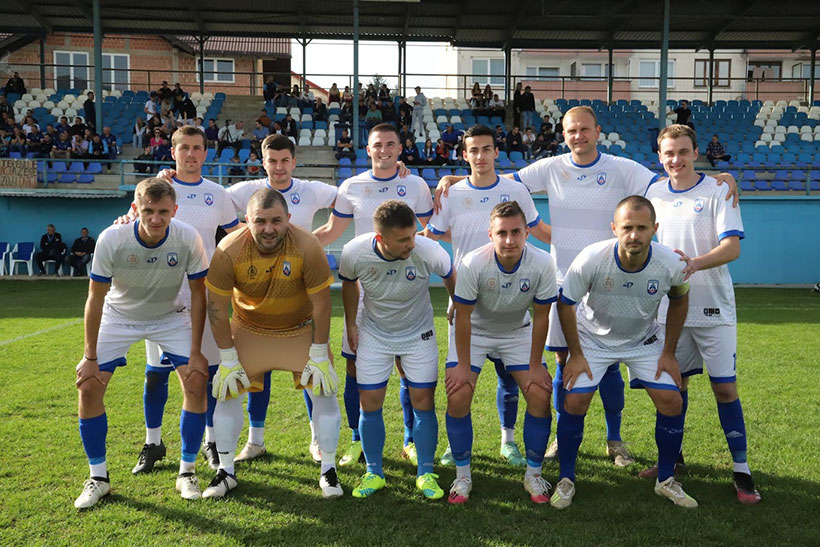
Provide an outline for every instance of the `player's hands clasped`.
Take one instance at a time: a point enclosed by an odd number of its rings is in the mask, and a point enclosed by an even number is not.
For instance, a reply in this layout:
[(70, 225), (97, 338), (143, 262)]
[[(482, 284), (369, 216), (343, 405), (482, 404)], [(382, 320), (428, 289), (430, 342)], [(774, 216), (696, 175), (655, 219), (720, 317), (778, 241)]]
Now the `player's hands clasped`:
[(338, 377), (332, 364), (329, 359), (327, 344), (312, 344), (310, 350), (309, 359), (301, 377), (300, 382), (303, 386), (308, 386), (312, 381), (312, 389), (314, 394), (318, 396), (328, 396), (337, 394), (339, 384)]
[(470, 387), (471, 390), (475, 391), (475, 381), (473, 377), (472, 372), (469, 366), (465, 367), (458, 364), (457, 366), (446, 369), (445, 376), (446, 395), (449, 396), (453, 394), (466, 385)]
[(240, 393), (240, 388), (248, 389), (250, 386), (250, 381), (240, 363), (235, 348), (220, 349), (220, 362), (218, 370), (213, 379), (212, 396), (223, 403), (227, 398), (228, 392), (234, 397), (238, 397)]
[(573, 356), (571, 353), (563, 370), (563, 379), (565, 390), (571, 390), (582, 373), (586, 373), (588, 377), (592, 380), (593, 376), (590, 368), (588, 362), (583, 355)]

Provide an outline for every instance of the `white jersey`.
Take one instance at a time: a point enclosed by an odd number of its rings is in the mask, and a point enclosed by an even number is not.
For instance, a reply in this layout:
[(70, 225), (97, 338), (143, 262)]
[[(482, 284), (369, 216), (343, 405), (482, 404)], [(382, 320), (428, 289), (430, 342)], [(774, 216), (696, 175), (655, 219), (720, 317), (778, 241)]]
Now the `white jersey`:
[(207, 256), (212, 257), (216, 247), (215, 239), (218, 228), (229, 229), (237, 225), (238, 220), (226, 190), (219, 184), (204, 178), (195, 183), (187, 183), (174, 178), (172, 185), (175, 189), (178, 208), (174, 218), (195, 228), (201, 236)]
[(396, 199), (405, 202), (415, 213), (419, 217), (431, 216), (433, 212), (433, 203), (430, 190), (425, 181), (418, 176), (410, 175), (404, 178), (399, 178), (397, 174), (392, 177), (384, 179), (375, 177), (371, 169), (366, 172), (347, 179), (339, 186), (333, 214), (339, 217), (353, 219), (356, 237), (374, 231), (373, 220), (373, 215), (378, 206), (390, 199)]
[(445, 279), (452, 274), (452, 263), (448, 254), (436, 241), (423, 237), (415, 237), (415, 247), (408, 258), (403, 260), (389, 260), (383, 257), (376, 247), (375, 233), (367, 233), (354, 238), (343, 247), (339, 269), (339, 277), (344, 281), (359, 281), (363, 291), (363, 307), (359, 326), (393, 339), (416, 335), (421, 326), (432, 325), (433, 314), (428, 285), (430, 276), (435, 273)]
[[(285, 189), (280, 191), (287, 201), (288, 211), (291, 215), (290, 223), (310, 232), (313, 230), (313, 217), (318, 210), (331, 207), (336, 198), (336, 188), (324, 182), (291, 178), (290, 185)], [(233, 203), (237, 215), (244, 218), (246, 209), (251, 196), (258, 190), (264, 188), (271, 188), (268, 179), (259, 179), (240, 182), (229, 187), (227, 191)]]
[(491, 211), (500, 202), (517, 201), (524, 212), (528, 227), (536, 226), (541, 220), (533, 201), (526, 187), (519, 183), (500, 176), (493, 185), (486, 187), (475, 187), (467, 177), (451, 186), (447, 197), (442, 197), (442, 207), (430, 220), (428, 226), (434, 234), (442, 235), (451, 229), (451, 239), (456, 269), (465, 255), (487, 243), (489, 223)]
[(664, 337), (656, 318), (658, 309), (664, 295), (668, 294), (671, 288), (685, 285), (683, 270), (685, 264), (674, 251), (656, 242), (652, 242), (648, 258), (642, 269), (636, 272), (627, 272), (622, 269), (618, 257), (618, 239), (610, 239), (589, 246), (582, 251), (573, 262), (565, 276), (560, 297), (563, 302), (570, 304), (578, 303), (576, 313), (579, 338), (584, 350), (598, 355), (613, 354), (623, 358), (634, 357), (656, 352), (654, 341)]
[(540, 160), (517, 172), (515, 177), (532, 192), (546, 191), (549, 199), (550, 224), (552, 228), (551, 253), (555, 259), (560, 283), (571, 263), (582, 249), (589, 245), (612, 237), (611, 224), (616, 206), (620, 200), (631, 195), (644, 195), (647, 188), (658, 176), (640, 164), (628, 159), (599, 153), (598, 158), (588, 165), (576, 165), (570, 153)]
[(483, 337), (498, 338), (508, 336), (530, 324), (529, 309), (532, 303), (547, 304), (555, 302), (557, 294), (555, 261), (550, 254), (526, 243), (521, 259), (511, 271), (505, 271), (497, 260), (492, 242), (466, 254), (459, 266), (454, 298), (455, 302), (475, 306), (471, 318), (472, 332)]
[[(683, 250), (689, 257), (702, 256), (717, 247), (722, 239), (734, 236), (744, 239), (744, 231), (739, 207), (735, 208), (725, 199), (729, 190), (727, 185), (718, 185), (715, 179), (702, 174), (694, 187), (683, 191), (675, 191), (669, 182), (653, 184), (645, 194), (655, 207), (659, 225), (657, 241), (671, 248)], [(728, 264), (696, 272), (690, 278), (689, 308), (685, 326), (698, 327), (721, 325), (736, 325), (736, 316), (734, 292)], [(659, 311), (659, 321), (665, 324), (668, 301), (664, 300)]]
[(200, 236), (194, 228), (173, 218), (164, 237), (156, 246), (148, 247), (138, 237), (139, 220), (132, 223), (111, 226), (100, 234), (94, 254), (90, 276), (93, 281), (112, 284), (105, 298), (105, 313), (112, 313), (128, 321), (162, 321), (187, 310), (187, 303), (180, 296), (180, 288), (185, 279), (198, 279), (207, 276), (209, 261)]

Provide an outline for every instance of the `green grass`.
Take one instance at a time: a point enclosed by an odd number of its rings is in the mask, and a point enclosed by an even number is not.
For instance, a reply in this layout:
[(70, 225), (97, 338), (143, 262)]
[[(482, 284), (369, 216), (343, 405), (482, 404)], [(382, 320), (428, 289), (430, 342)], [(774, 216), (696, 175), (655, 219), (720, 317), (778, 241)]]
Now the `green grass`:
[[(347, 496), (335, 502), (322, 501), (317, 485), (318, 469), (307, 456), (309, 432), (301, 395), (293, 390), (289, 374), (276, 374), (266, 436), (270, 456), (238, 468), (240, 485), (226, 500), (185, 502), (174, 491), (179, 449), (178, 421), (181, 398), (178, 386), (171, 386), (163, 436), (170, 453), (153, 475), (136, 477), (129, 474), (143, 441), (142, 392), (144, 353), (141, 343), (131, 348), (128, 367), (117, 370), (106, 397), (109, 420), (108, 462), (114, 490), (107, 500), (93, 510), (79, 513), (71, 505), (87, 475), (87, 464), (77, 430), (74, 367), (82, 353), (82, 310), (87, 284), (79, 282), (12, 281), (0, 283), (0, 439), (0, 545), (182, 545), (292, 544), (297, 545), (773, 545), (820, 545), (820, 419), (820, 390), (818, 386), (820, 298), (807, 290), (739, 289), (739, 386), (748, 427), (750, 461), (764, 501), (757, 507), (743, 507), (736, 501), (731, 483), (731, 463), (707, 380), (702, 375), (693, 379), (684, 448), (689, 466), (681, 482), (702, 506), (694, 511), (680, 509), (653, 494), (651, 482), (636, 478), (637, 470), (654, 460), (654, 411), (646, 394), (628, 390), (622, 434), (640, 461), (633, 469), (615, 469), (603, 454), (605, 432), (600, 400), (596, 397), (586, 422), (586, 435), (578, 461), (578, 492), (572, 507), (562, 512), (530, 503), (521, 486), (521, 471), (504, 466), (498, 457), (499, 429), (495, 405), (495, 377), (490, 366), (480, 379), (473, 409), (475, 436), (473, 469), (474, 493), (468, 505), (460, 507), (423, 500), (413, 487), (414, 468), (399, 457), (402, 427), (395, 376), (391, 381), (385, 411), (387, 434), (385, 469), (389, 488), (364, 501), (349, 496), (363, 467), (339, 471)], [(444, 292), (434, 291), (441, 360), (445, 358)], [(341, 335), (341, 301), (335, 292), (332, 343), (337, 353)], [(436, 401), (440, 421), (439, 454), (446, 444), (443, 384)], [(443, 488), (454, 478), (454, 469), (438, 468)], [(544, 476), (554, 484), (558, 466), (545, 463)], [(202, 484), (212, 477), (201, 459), (198, 464)], [(349, 431), (343, 426), (339, 453), (349, 445)], [(6, 341), (50, 328), (54, 329), (10, 343)], [(521, 445), (522, 405), (517, 436)]]

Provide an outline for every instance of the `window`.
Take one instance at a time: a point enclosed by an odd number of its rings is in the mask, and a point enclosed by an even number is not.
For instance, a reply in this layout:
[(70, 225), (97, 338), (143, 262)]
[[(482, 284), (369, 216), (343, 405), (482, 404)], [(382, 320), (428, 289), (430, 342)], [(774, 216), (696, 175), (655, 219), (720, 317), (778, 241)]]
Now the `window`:
[[(474, 59), (472, 61), (472, 73), (474, 77), (474, 81), (486, 86), (488, 82), (493, 86), (504, 86), (504, 81), (505, 63), (504, 59)], [(488, 79), (479, 75), (485, 75), (492, 76)]]
[(781, 77), (781, 62), (765, 61), (749, 61), (747, 65), (747, 78), (750, 79), (759, 79), (757, 78), (779, 80)]
[(55, 88), (59, 90), (74, 89), (84, 90), (89, 86), (89, 54), (85, 52), (54, 51), (55, 77)]
[[(639, 63), (639, 79), (638, 84), (640, 88), (658, 88), (660, 76), (660, 60), (641, 60)], [(667, 74), (667, 87), (671, 88), (675, 87), (674, 77), (675, 73), (675, 60), (669, 60)]]
[(103, 53), (102, 57), (103, 75), (102, 87), (106, 90), (125, 90), (129, 88), (130, 84), (130, 74), (129, 70), (130, 64), (130, 56), (127, 54), (109, 54)]
[(581, 75), (586, 79), (598, 79), (602, 80), (608, 78), (609, 74), (609, 63), (584, 63), (582, 66), (582, 70)]
[[(714, 59), (714, 71), (712, 81), (713, 87), (730, 87), (731, 60), (725, 59)], [(708, 59), (704, 60), (695, 60), (695, 87), (706, 87), (708, 84), (707, 76), (709, 63)]]
[[(811, 75), (811, 63), (799, 63), (792, 66), (792, 78), (799, 79), (810, 79)], [(820, 65), (816, 64), (815, 67), (815, 79), (820, 78)]]
[[(222, 59), (204, 58), (204, 81), (214, 83), (234, 83), (234, 59)], [(199, 59), (197, 59), (197, 71), (199, 71), (200, 65)], [(199, 82), (199, 72), (197, 72), (196, 81)]]
[(527, 79), (544, 81), (559, 80), (559, 73), (560, 71), (558, 67), (526, 67), (526, 73)]

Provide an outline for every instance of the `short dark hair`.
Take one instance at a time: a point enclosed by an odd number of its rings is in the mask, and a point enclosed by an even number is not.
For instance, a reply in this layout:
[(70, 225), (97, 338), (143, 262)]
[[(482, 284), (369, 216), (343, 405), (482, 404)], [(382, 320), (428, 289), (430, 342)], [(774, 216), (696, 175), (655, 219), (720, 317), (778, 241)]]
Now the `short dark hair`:
[(645, 197), (637, 195), (631, 195), (621, 200), (616, 207), (616, 211), (623, 207), (627, 207), (634, 210), (644, 208), (649, 208), (651, 215), (651, 221), (654, 225), (656, 221), (656, 214), (655, 209), (651, 202)]
[(470, 127), (464, 132), (463, 139), (466, 143), (467, 138), (483, 136), (487, 136), (491, 138), (495, 144), (495, 132), (491, 129), (485, 125), (481, 124), (477, 124)]
[(525, 225), (526, 223), (526, 216), (523, 210), (520, 206), (517, 201), (507, 201), (505, 202), (501, 202), (494, 206), (491, 212), (490, 221), (497, 217), (506, 218), (520, 216)]
[(153, 177), (144, 179), (137, 184), (134, 195), (135, 202), (139, 201), (144, 197), (152, 201), (159, 201), (169, 195), (176, 203), (176, 194), (172, 185), (163, 179)]
[(185, 125), (176, 130), (172, 135), (171, 142), (172, 147), (175, 148), (183, 136), (199, 136), (203, 141), (203, 146), (207, 147), (208, 140), (203, 130), (195, 126)]
[(280, 192), (272, 188), (261, 188), (252, 194), (248, 202), (247, 209), (249, 209), (253, 206), (259, 209), (269, 209), (278, 204), (282, 206), (286, 215), (288, 214), (288, 207), (285, 199)]
[(397, 200), (387, 200), (380, 205), (376, 210), (373, 217), (375, 230), (379, 233), (383, 233), (385, 230), (390, 229), (416, 227), (416, 217), (414, 212), (411, 207), (404, 202)]
[(373, 127), (368, 135), (369, 139), (369, 135), (378, 132), (391, 132), (395, 134), (398, 140), (400, 136), (398, 129), (390, 123), (382, 123)]
[(291, 156), (295, 157), (295, 147), (292, 141), (287, 136), (279, 134), (270, 134), (262, 141), (261, 150), (273, 150), (277, 151), (282, 150), (290, 150)]

